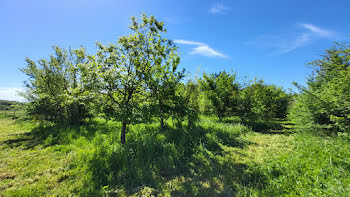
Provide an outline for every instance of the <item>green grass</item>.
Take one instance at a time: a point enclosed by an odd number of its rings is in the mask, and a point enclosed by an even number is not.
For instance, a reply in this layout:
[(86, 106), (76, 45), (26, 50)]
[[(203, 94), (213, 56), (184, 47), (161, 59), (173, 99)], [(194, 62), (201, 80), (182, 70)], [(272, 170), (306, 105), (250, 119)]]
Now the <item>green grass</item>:
[(221, 124), (216, 118), (202, 117), (200, 123), (194, 128), (189, 129), (185, 126), (180, 129), (174, 128), (170, 122), (163, 132), (158, 123), (140, 124), (130, 127), (126, 137), (127, 141), (125, 145), (121, 145), (119, 139), (120, 123), (98, 119), (79, 126), (69, 126), (48, 124), (44, 125), (29, 121), (15, 120), (9, 118), (0, 118), (0, 196), (152, 196), (300, 196), (346, 196), (349, 192), (350, 142), (342, 138), (321, 137), (309, 134), (292, 133), (288, 123), (278, 120), (274, 120), (268, 123), (260, 122), (243, 126), (239, 118), (227, 118)]
[(34, 127), (29, 123), (7, 119), (0, 119), (0, 164), (0, 195), (9, 196), (41, 196), (45, 194), (49, 195), (55, 193), (68, 194), (65, 188), (69, 188), (67, 182), (61, 182), (62, 179), (68, 171), (66, 168), (69, 160), (64, 153), (56, 151), (52, 151), (52, 148), (44, 148), (40, 145), (33, 145), (33, 139), (29, 132)]
[(250, 163), (251, 170), (261, 172), (267, 183), (259, 189), (253, 187), (247, 194), (253, 194), (257, 196), (347, 196), (350, 192), (350, 164), (350, 147), (347, 140), (336, 138), (326, 138), (317, 136), (310, 134), (293, 134), (289, 135), (273, 134), (275, 135), (256, 133), (248, 138), (257, 143), (249, 147), (246, 152), (249, 159), (245, 157), (242, 159), (244, 163)]

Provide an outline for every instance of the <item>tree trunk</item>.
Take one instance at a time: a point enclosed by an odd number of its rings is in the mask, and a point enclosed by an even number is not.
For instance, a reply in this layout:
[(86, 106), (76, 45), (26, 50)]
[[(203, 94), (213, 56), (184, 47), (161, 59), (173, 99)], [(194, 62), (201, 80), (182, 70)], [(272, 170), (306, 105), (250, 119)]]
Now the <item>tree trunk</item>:
[(158, 100), (160, 108), (160, 121), (161, 129), (164, 130), (164, 126), (165, 128), (164, 123), (163, 108), (163, 105), (161, 100)]
[(127, 123), (126, 123), (124, 120), (122, 124), (121, 137), (121, 144), (125, 144), (125, 136)]
[(165, 127), (164, 122), (164, 118), (162, 116), (160, 120), (161, 128), (163, 131)]
[(178, 119), (177, 120), (177, 128), (182, 128), (182, 119), (180, 118)]
[(220, 122), (222, 122), (223, 115), (220, 113), (219, 112), (218, 117)]

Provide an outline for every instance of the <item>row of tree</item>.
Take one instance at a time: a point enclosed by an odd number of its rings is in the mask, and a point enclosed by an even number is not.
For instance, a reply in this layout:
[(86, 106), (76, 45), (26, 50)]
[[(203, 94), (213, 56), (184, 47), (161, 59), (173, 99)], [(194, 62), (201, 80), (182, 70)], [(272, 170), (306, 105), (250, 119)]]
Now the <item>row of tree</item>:
[(273, 85), (267, 85), (261, 80), (255, 81), (248, 85), (244, 86), (237, 81), (235, 73), (222, 72), (214, 74), (204, 74), (202, 79), (184, 81), (185, 71), (177, 71), (180, 60), (176, 45), (170, 40), (162, 37), (165, 31), (162, 22), (157, 21), (153, 16), (148, 17), (144, 14), (139, 22), (133, 17), (130, 28), (133, 33), (119, 38), (116, 44), (105, 45), (97, 43), (98, 51), (95, 55), (87, 54), (85, 49), (67, 50), (57, 47), (53, 47), (55, 53), (47, 59), (42, 59), (36, 62), (26, 58), (27, 66), (21, 70), (30, 78), (26, 82), (26, 90), (22, 95), (29, 101), (28, 113), (37, 119), (74, 124), (82, 122), (84, 119), (101, 116), (122, 122), (121, 137), (121, 143), (125, 143), (125, 134), (128, 125), (151, 120), (157, 117), (162, 128), (170, 117), (177, 122), (180, 127), (185, 119), (189, 127), (193, 126), (198, 119), (199, 113), (213, 113), (221, 120), (226, 116), (237, 115), (247, 118), (258, 118), (285, 117), (290, 96), (281, 89)]
[(263, 80), (255, 80), (243, 86), (243, 84), (238, 82), (236, 78), (236, 73), (229, 73), (225, 72), (210, 74), (204, 74), (203, 79), (199, 79), (199, 83), (205, 96), (210, 102), (206, 105), (204, 104), (205, 108), (210, 110), (209, 113), (214, 113), (218, 116), (220, 120), (224, 117), (229, 116), (239, 116), (246, 120), (259, 119), (267, 120), (275, 117), (278, 118), (285, 118), (287, 114), (287, 109), (292, 98), (292, 94), (287, 94), (281, 87), (265, 84)]

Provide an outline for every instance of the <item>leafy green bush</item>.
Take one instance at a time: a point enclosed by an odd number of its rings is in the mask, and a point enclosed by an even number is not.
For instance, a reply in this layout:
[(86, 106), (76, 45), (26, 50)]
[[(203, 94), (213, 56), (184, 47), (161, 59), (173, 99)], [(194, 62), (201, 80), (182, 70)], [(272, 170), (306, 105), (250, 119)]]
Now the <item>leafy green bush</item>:
[(40, 59), (37, 63), (26, 57), (27, 67), (20, 70), (29, 77), (25, 82), (26, 90), (20, 94), (28, 101), (27, 106), (28, 114), (34, 118), (40, 120), (46, 120), (54, 122), (65, 122), (73, 124), (81, 123), (85, 118), (92, 117), (91, 108), (91, 101), (88, 95), (86, 87), (82, 85), (82, 78), (81, 67), (87, 60), (84, 48), (68, 51), (55, 46), (53, 46), (54, 54), (50, 56), (49, 60), (44, 59)]

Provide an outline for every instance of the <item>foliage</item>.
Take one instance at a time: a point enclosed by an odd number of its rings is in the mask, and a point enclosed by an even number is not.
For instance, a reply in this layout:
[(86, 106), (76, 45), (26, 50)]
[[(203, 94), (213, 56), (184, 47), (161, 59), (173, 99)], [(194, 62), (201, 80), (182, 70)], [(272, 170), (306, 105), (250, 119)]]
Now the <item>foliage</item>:
[(160, 36), (165, 30), (162, 22), (157, 21), (153, 16), (149, 17), (143, 15), (139, 23), (133, 16), (130, 28), (134, 33), (128, 36), (124, 36), (119, 38), (116, 45), (112, 44), (105, 46), (98, 44), (99, 49), (94, 65), (98, 69), (92, 69), (99, 78), (97, 93), (104, 94), (103, 98), (105, 102), (102, 107), (106, 115), (122, 122), (121, 139), (121, 143), (125, 144), (125, 136), (127, 125), (138, 122), (143, 118), (141, 110), (148, 97), (152, 98), (151, 103), (155, 108), (152, 114), (160, 118), (163, 127), (165, 118), (169, 112), (169, 104), (174, 96), (176, 86), (182, 77), (181, 73), (176, 72), (177, 66), (179, 62), (179, 58), (176, 52), (176, 48), (173, 42)]
[(201, 87), (207, 97), (211, 101), (213, 108), (214, 112), (220, 120), (226, 116), (230, 114), (235, 113), (237, 110), (238, 97), (239, 85), (236, 81), (236, 73), (228, 73), (224, 71), (223, 72), (211, 74), (210, 75), (203, 73), (203, 80), (201, 80)]
[[(176, 70), (180, 62), (180, 58), (176, 51), (177, 51), (177, 47), (175, 45), (171, 40), (163, 38), (158, 34), (148, 36), (151, 41), (149, 48), (153, 48), (156, 50), (150, 50), (146, 51), (147, 55), (147, 59), (150, 63), (152, 67), (151, 71), (149, 78), (147, 78), (146, 83), (150, 91), (149, 96), (150, 109), (153, 116), (157, 117), (159, 120), (162, 128), (164, 129), (166, 120), (174, 114), (174, 109), (176, 101), (176, 92), (184, 76), (184, 70), (180, 72)], [(154, 20), (155, 25), (164, 32), (166, 31), (163, 26), (163, 23), (158, 22), (151, 17), (150, 20)]]
[(55, 122), (62, 122), (79, 123), (84, 119), (91, 116), (88, 104), (84, 96), (84, 89), (80, 84), (81, 76), (78, 69), (85, 60), (85, 51), (83, 48), (68, 51), (55, 46), (53, 48), (55, 53), (50, 56), (49, 60), (41, 59), (36, 63), (28, 58), (26, 59), (27, 67), (20, 70), (30, 78), (25, 83), (27, 90), (21, 94), (28, 100), (27, 106), (28, 114), (35, 118), (42, 120), (47, 120)]
[[(162, 22), (157, 21), (153, 16), (149, 17), (143, 15), (139, 23), (133, 16), (130, 28), (134, 34), (120, 37), (116, 44), (103, 45), (97, 42), (98, 51), (96, 55), (87, 55), (83, 48), (76, 50), (65, 50), (54, 46), (55, 54), (50, 56), (49, 60), (41, 59), (38, 64), (27, 58), (28, 67), (21, 69), (30, 79), (25, 83), (27, 88), (23, 96), (29, 101), (28, 110), (29, 114), (38, 119), (59, 122), (79, 123), (92, 114), (102, 113), (108, 117), (122, 122), (121, 142), (125, 144), (125, 135), (127, 126), (148, 119), (153, 116), (158, 117), (163, 128), (166, 120), (173, 112), (175, 104), (177, 87), (183, 77), (183, 72), (176, 71), (180, 60), (176, 51), (177, 47), (171, 40), (162, 38), (162, 34), (166, 32)], [(149, 116), (146, 112), (148, 107)]]
[[(41, 59), (37, 63), (27, 58), (27, 67), (21, 69), (28, 77), (23, 95), (28, 101), (27, 109), (32, 118), (46, 121), (36, 122), (22, 119), (11, 120), (6, 116), (0, 116), (0, 195), (11, 196), (129, 196), (278, 196), (335, 195), (344, 196), (350, 192), (346, 186), (350, 184), (349, 163), (349, 136), (350, 114), (350, 48), (341, 44), (327, 51), (322, 59), (312, 62), (316, 72), (309, 79), (307, 88), (301, 88), (301, 95), (287, 94), (282, 88), (257, 80), (244, 86), (236, 81), (236, 73), (221, 72), (210, 74), (203, 73), (203, 79), (183, 81), (184, 71), (177, 71), (180, 60), (176, 45), (170, 40), (162, 37), (165, 32), (164, 24), (144, 14), (139, 21), (132, 17), (130, 27), (132, 34), (120, 37), (115, 44), (104, 45), (97, 42), (98, 52), (94, 55), (86, 54), (85, 49), (69, 50), (53, 47), (55, 53), (47, 59)], [(342, 131), (331, 138), (292, 132), (307, 129), (336, 132)], [(14, 112), (22, 107), (20, 103), (0, 101), (0, 110), (11, 108)], [(290, 102), (289, 116), (293, 123), (284, 121)], [(294, 131), (289, 129), (294, 125)]]
[(133, 34), (120, 37), (115, 44), (104, 45), (97, 42), (98, 52), (94, 55), (87, 55), (84, 48), (68, 51), (54, 46), (55, 54), (50, 56), (49, 60), (42, 59), (38, 61), (38, 66), (34, 61), (27, 59), (28, 66), (22, 70), (29, 78), (26, 82), (26, 92), (22, 94), (28, 101), (28, 114), (37, 119), (74, 124), (81, 123), (87, 118), (91, 118), (92, 114), (122, 122), (120, 141), (124, 145), (127, 127), (131, 124), (150, 122), (156, 117), (164, 130), (166, 121), (171, 117), (176, 120), (178, 128), (182, 127), (182, 121), (187, 120), (188, 127), (194, 126), (201, 112), (209, 115), (213, 113), (221, 120), (225, 117), (232, 115), (239, 115), (248, 119), (267, 119), (273, 117), (283, 118), (289, 101), (288, 96), (282, 89), (272, 85), (266, 85), (261, 81), (253, 83), (242, 90), (236, 79), (236, 73), (229, 73), (225, 71), (211, 74), (203, 74), (203, 79), (197, 80), (190, 80), (185, 83), (181, 81), (184, 76), (184, 71), (176, 71), (180, 61), (176, 45), (170, 40), (162, 37), (166, 31), (163, 23), (156, 20), (153, 16), (149, 17), (143, 14), (139, 22), (132, 16), (130, 28)]
[[(313, 130), (324, 132), (326, 128), (329, 132), (350, 132), (350, 68), (349, 64), (350, 56), (350, 47), (344, 44), (337, 44), (333, 48), (326, 50), (326, 54), (320, 59), (310, 63), (314, 69), (314, 74), (308, 78), (307, 86), (306, 88), (298, 86), (301, 91), (301, 95), (299, 96), (292, 109), (290, 117), (295, 122), (297, 126), (302, 127), (302, 124), (312, 125)], [(300, 116), (309, 117), (303, 122), (297, 120)], [(297, 108), (302, 108), (304, 112), (298, 112)]]
[(290, 102), (291, 96), (284, 92), (281, 87), (278, 87), (274, 85), (269, 85), (265, 84), (263, 80), (255, 80), (253, 83), (244, 88), (241, 92), (240, 103), (240, 115), (247, 119), (262, 119), (267, 120), (276, 117), (281, 118), (285, 118), (287, 113), (287, 108)]
[(179, 129), (180, 127), (181, 129), (183, 120), (187, 119), (187, 123), (188, 127), (192, 128), (199, 118), (200, 111), (199, 110), (199, 87), (197, 83), (193, 81), (189, 81), (185, 84), (179, 84), (177, 90), (175, 100), (175, 105), (172, 113), (174, 118), (176, 119), (178, 124)]

